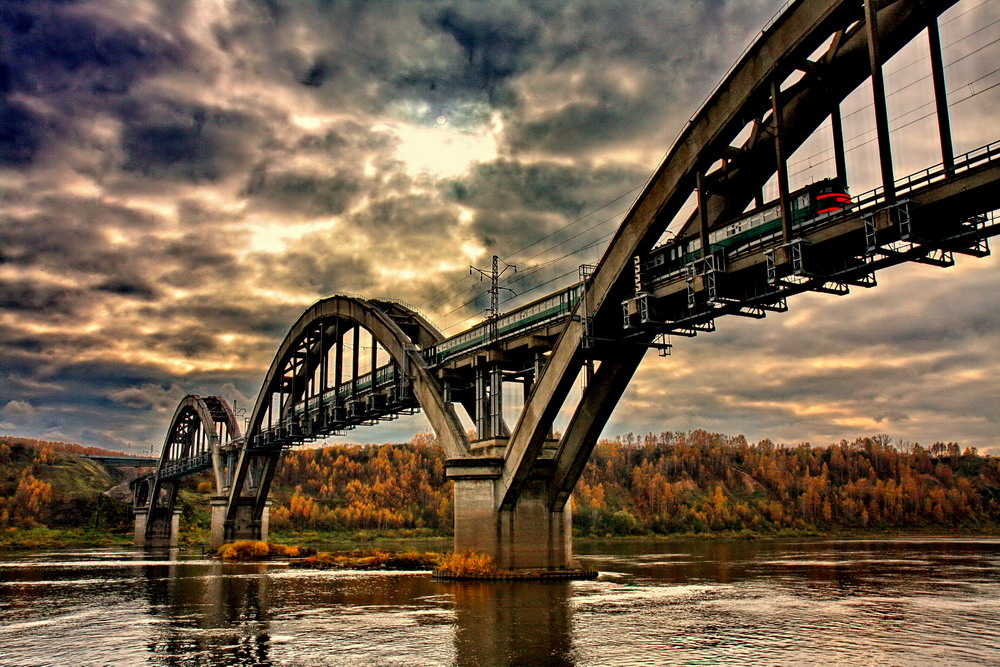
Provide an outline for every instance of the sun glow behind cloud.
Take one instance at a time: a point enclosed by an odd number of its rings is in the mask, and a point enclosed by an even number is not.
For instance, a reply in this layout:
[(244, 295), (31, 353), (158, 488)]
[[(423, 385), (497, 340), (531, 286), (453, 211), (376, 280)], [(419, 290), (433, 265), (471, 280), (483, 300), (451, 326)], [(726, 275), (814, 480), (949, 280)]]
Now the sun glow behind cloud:
[(460, 129), (448, 122), (446, 118), (440, 117), (434, 125), (424, 126), (407, 123), (401, 123), (387, 127), (399, 140), (396, 157), (404, 163), (411, 175), (427, 174), (440, 178), (454, 177), (467, 172), (474, 164), (486, 162), (496, 159), (498, 155), (498, 136), (503, 126), (499, 118), (472, 130)]

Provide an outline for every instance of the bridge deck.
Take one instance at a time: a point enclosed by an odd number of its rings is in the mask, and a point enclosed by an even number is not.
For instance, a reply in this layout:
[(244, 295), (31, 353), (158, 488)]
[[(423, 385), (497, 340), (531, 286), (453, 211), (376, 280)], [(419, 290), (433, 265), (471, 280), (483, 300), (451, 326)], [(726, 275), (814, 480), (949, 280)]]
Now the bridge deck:
[(765, 235), (728, 256), (710, 258), (709, 266), (699, 266), (697, 262), (666, 273), (646, 272), (646, 296), (651, 303), (631, 309), (637, 316), (625, 321), (634, 334), (652, 331), (688, 335), (712, 329), (710, 322), (722, 314), (763, 316), (764, 308), (784, 310), (784, 297), (809, 290), (846, 294), (850, 286), (874, 286), (874, 271), (911, 260), (949, 267), (956, 252), (978, 256), (989, 254), (985, 239), (1000, 232), (994, 218), (983, 215), (992, 209), (992, 198), (1000, 184), (1000, 141), (958, 157), (953, 174), (947, 174), (941, 164), (897, 180), (898, 203), (888, 207), (879, 189), (858, 197), (850, 208), (831, 216), (821, 216), (797, 226), (792, 248), (784, 248), (780, 232)]
[(97, 455), (82, 455), (85, 458), (99, 462), (106, 466), (115, 467), (156, 467), (159, 461), (159, 457), (152, 457), (130, 456), (125, 455), (121, 456)]

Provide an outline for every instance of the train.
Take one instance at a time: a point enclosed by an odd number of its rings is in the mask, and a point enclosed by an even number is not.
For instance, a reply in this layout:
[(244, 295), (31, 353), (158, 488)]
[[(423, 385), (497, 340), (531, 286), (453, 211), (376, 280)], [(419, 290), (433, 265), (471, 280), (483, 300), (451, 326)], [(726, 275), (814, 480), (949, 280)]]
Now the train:
[[(727, 254), (735, 253), (768, 239), (781, 232), (781, 204), (775, 201), (752, 210), (733, 221), (709, 233), (710, 252), (723, 251)], [(827, 218), (851, 207), (851, 198), (845, 185), (839, 178), (827, 178), (808, 185), (790, 194), (791, 224), (793, 229)], [(650, 278), (660, 280), (680, 272), (694, 260), (700, 258), (701, 240), (698, 236), (689, 236), (671, 241), (654, 249), (641, 265), (643, 272)]]
[[(570, 314), (582, 295), (582, 284), (578, 283), (556, 293), (528, 304), (498, 318), (495, 323), (496, 339), (500, 340), (514, 333), (521, 333), (538, 328)], [(465, 332), (442, 341), (424, 351), (425, 358), (432, 365), (440, 364), (464, 352), (484, 345), (490, 342), (490, 322), (485, 322)]]

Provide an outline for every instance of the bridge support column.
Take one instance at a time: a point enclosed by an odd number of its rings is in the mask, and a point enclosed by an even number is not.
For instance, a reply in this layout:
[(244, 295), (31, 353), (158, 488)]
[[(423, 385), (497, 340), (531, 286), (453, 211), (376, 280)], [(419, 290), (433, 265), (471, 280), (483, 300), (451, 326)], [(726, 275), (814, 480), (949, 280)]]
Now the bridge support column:
[(572, 514), (569, 502), (558, 512), (550, 508), (549, 480), (545, 479), (532, 480), (512, 510), (501, 509), (498, 498), (502, 498), (501, 477), (503, 458), (472, 457), (448, 460), (447, 477), (454, 482), (455, 550), (469, 550), (491, 555), (500, 568), (516, 570), (553, 570), (580, 569), (572, 556)]
[(134, 508), (134, 547), (146, 547), (146, 535), (148, 512), (148, 507)]
[(228, 501), (228, 496), (215, 496), (210, 499), (211, 515), (210, 538), (210, 549), (215, 550), (219, 549), (225, 542), (225, 518)]
[(147, 547), (172, 548), (178, 546), (179, 528), (181, 509), (175, 509), (168, 513), (164, 510), (154, 511), (151, 517), (149, 508), (135, 508), (134, 513), (134, 547)]
[[(226, 500), (224, 496), (221, 500), (221, 509), (216, 509), (216, 499), (212, 500), (212, 517), (211, 544), (212, 548), (217, 548), (225, 543), (243, 540), (267, 541), (269, 532), (269, 511), (272, 501), (266, 501), (260, 518), (256, 518), (253, 499), (247, 499), (251, 502), (237, 506), (236, 519), (229, 521), (225, 521), (226, 507)], [(217, 545), (217, 532), (221, 532), (222, 538)], [(221, 529), (217, 528), (217, 523), (222, 523)]]

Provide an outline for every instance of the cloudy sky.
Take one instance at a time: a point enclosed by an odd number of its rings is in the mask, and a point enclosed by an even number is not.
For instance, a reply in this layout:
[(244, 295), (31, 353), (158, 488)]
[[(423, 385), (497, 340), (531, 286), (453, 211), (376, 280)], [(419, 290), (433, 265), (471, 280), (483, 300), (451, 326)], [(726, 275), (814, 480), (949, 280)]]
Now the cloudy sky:
[[(608, 236), (691, 113), (781, 3), (774, 0), (574, 0), (378, 2), (319, 0), (112, 0), (80, 1), (24, 0), (0, 5), (0, 433), (143, 451), (158, 450), (175, 403), (186, 393), (217, 394), (249, 405), (287, 328), (310, 303), (331, 291), (397, 297), (416, 305), (451, 335), (481, 318), (485, 285), (468, 275), (469, 264), (487, 267), (493, 253), (518, 266), (511, 307), (573, 281), (577, 265), (598, 260)], [(679, 341), (671, 358), (648, 357), (606, 434), (701, 428), (786, 442), (826, 442), (883, 432), (904, 441), (954, 440), (999, 454), (1000, 286), (996, 259), (961, 258), (954, 268), (900, 267), (880, 274), (880, 287), (844, 298), (811, 294), (793, 299), (790, 312), (760, 321), (720, 320), (718, 333)], [(941, 18), (958, 153), (998, 139), (1000, 2), (962, 0)], [(907, 174), (935, 163), (926, 47), (920, 39), (887, 66), (898, 172)], [(863, 85), (844, 105), (853, 192), (873, 187), (870, 89)], [(829, 143), (822, 130), (792, 158), (794, 186), (833, 173)], [(420, 416), (350, 433), (352, 441), (397, 441), (428, 427)]]

